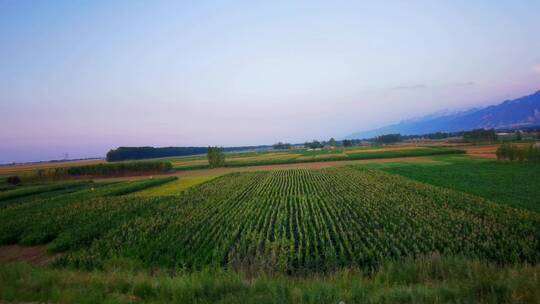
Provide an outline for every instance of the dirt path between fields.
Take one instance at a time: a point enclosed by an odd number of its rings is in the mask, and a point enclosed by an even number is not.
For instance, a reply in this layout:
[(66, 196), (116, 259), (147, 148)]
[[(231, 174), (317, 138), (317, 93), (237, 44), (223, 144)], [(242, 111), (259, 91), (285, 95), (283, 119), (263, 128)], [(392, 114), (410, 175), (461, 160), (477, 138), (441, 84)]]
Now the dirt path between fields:
[(4, 246), (0, 246), (0, 263), (26, 262), (35, 265), (46, 265), (51, 264), (58, 255), (50, 255), (47, 251), (46, 245), (36, 246), (29, 246), (9, 245)]

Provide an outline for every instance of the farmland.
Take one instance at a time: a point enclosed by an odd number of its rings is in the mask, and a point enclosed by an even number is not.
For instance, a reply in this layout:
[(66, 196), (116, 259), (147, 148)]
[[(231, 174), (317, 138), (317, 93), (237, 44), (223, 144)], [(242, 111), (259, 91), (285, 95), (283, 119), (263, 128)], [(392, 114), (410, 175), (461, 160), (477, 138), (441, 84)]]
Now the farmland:
[(538, 214), (510, 208), (461, 193), (422, 184), (377, 171), (346, 168), (331, 168), (320, 170), (289, 170), (270, 172), (235, 173), (218, 178), (191, 189), (180, 196), (133, 197), (128, 194), (171, 181), (159, 179), (98, 185), (76, 192), (41, 199), (37, 197), (24, 203), (11, 204), (0, 211), (0, 242), (31, 245), (49, 243), (49, 249), (54, 252), (68, 251), (59, 263), (85, 268), (101, 268), (108, 259), (119, 257), (132, 259), (149, 267), (159, 267), (197, 269), (211, 266), (253, 271), (264, 271), (294, 274), (330, 271), (348, 266), (375, 269), (383, 262), (438, 252), (445, 255), (462, 255), (499, 263), (526, 262), (536, 263), (539, 258), (539, 236), (540, 218)]
[[(299, 149), (284, 151), (266, 152), (233, 153), (227, 154), (226, 161), (226, 167), (237, 167), (303, 163), (337, 161), (344, 161), (411, 157), (415, 157), (464, 153), (464, 151), (452, 148), (430, 147), (422, 147), (408, 146), (376, 147), (360, 147), (331, 149), (313, 150)], [(192, 156), (194, 157), (172, 158), (166, 158), (165, 160), (171, 161), (175, 170), (185, 170), (204, 169), (209, 167), (208, 162), (205, 156)]]
[[(85, 295), (99, 302), (109, 298), (112, 292), (126, 297), (115, 302), (130, 302), (133, 298), (161, 302), (217, 302), (223, 297), (270, 301), (316, 303), (322, 300), (376, 303), (400, 299), (406, 302), (440, 302), (451, 301), (474, 302), (487, 299), (491, 302), (514, 301), (518, 295), (522, 302), (534, 303), (540, 297), (533, 289), (540, 270), (540, 215), (538, 211), (536, 167), (525, 164), (495, 161), (459, 155), (441, 155), (417, 158), (412, 157), (355, 163), (349, 161), (321, 162), (330, 166), (319, 169), (302, 168), (304, 163), (279, 165), (179, 171), (175, 177), (146, 177), (69, 181), (4, 186), (0, 194), (0, 244), (12, 250), (32, 250), (36, 260), (45, 261), (53, 266), (0, 265), (0, 298), (31, 301), (56, 299), (60, 302), (67, 293), (53, 290), (72, 290), (74, 299)], [(80, 283), (90, 280), (107, 289), (83, 287), (84, 283), (65, 284), (67, 276)], [(343, 153), (329, 150), (328, 155)], [(28, 282), (40, 287), (34, 290)]]
[[(197, 156), (159, 158), (151, 160), (128, 161), (107, 163), (103, 160), (89, 160), (28, 164), (4, 165), (0, 166), (0, 178), (15, 175), (19, 176), (25, 180), (42, 180), (61, 179), (69, 177), (88, 178), (159, 174), (165, 173), (172, 169), (174, 171), (188, 171), (206, 169), (210, 168), (206, 154)], [(240, 153), (227, 153), (225, 167), (233, 168), (263, 166), (318, 163), (327, 162), (332, 163), (342, 161), (347, 162), (401, 158), (407, 157), (412, 158), (440, 155), (460, 154), (466, 152), (455, 147), (449, 148), (434, 146), (397, 145), (399, 146), (374, 146), (312, 150), (306, 149), (298, 149), (258, 152), (251, 151)]]

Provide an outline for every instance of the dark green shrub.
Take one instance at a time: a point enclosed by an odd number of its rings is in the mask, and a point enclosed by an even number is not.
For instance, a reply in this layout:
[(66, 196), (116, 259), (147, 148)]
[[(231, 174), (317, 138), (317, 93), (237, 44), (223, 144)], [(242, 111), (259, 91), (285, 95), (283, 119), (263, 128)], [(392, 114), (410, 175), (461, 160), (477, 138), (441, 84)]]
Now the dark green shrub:
[(38, 177), (45, 178), (54, 179), (68, 177), (93, 176), (99, 176), (103, 177), (108, 176), (120, 176), (155, 173), (163, 173), (171, 170), (173, 165), (169, 162), (159, 161), (134, 161), (132, 162), (106, 163), (91, 165), (69, 167), (46, 169), (48, 170), (41, 170), (37, 172)]
[(6, 182), (9, 184), (13, 185), (17, 185), (21, 183), (21, 179), (17, 176), (10, 176), (6, 178)]

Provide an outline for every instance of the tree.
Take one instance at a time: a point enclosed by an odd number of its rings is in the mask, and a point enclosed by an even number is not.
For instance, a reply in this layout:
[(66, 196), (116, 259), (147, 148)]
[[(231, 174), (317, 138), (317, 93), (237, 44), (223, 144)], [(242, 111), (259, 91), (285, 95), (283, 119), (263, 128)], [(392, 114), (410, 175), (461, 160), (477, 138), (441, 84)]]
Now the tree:
[(279, 142), (273, 145), (273, 149), (278, 150), (284, 150), (289, 149), (291, 148), (291, 144), (289, 143), (285, 143)]
[(225, 156), (222, 147), (218, 147), (216, 146), (214, 147), (208, 147), (208, 153), (207, 155), (210, 167), (211, 168), (216, 168), (225, 166)]
[(310, 144), (308, 141), (305, 145), (307, 148), (314, 149), (322, 148), (324, 145), (317, 140), (313, 140)]
[(522, 133), (519, 131), (517, 131), (516, 134), (516, 139), (517, 141), (521, 141), (522, 139)]
[(351, 147), (353, 144), (352, 140), (350, 140), (346, 139), (342, 141), (344, 147)]
[(402, 141), (402, 137), (401, 134), (384, 134), (386, 135), (381, 135), (376, 138), (376, 141), (380, 143), (386, 144), (399, 142)]
[(334, 138), (330, 138), (327, 143), (328, 143), (329, 146), (334, 147), (336, 146), (336, 142)]

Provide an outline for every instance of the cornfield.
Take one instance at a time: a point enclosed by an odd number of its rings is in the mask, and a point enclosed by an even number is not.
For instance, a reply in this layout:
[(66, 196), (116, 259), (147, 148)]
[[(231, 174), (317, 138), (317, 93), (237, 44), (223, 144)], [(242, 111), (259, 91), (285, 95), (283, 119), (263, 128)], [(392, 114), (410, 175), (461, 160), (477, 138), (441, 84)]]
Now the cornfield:
[[(293, 170), (231, 174), (193, 188), (176, 197), (163, 197), (141, 204), (140, 199), (118, 200), (115, 208), (139, 210), (127, 218), (121, 213), (108, 212), (114, 218), (122, 217), (104, 230), (94, 227), (95, 240), (65, 255), (59, 263), (84, 268), (100, 268), (110, 258), (126, 258), (135, 260), (149, 267), (165, 267), (187, 269), (199, 269), (209, 267), (225, 267), (238, 270), (290, 273), (306, 273), (331, 271), (344, 267), (356, 267), (368, 271), (376, 269), (385, 262), (434, 254), (469, 257), (499, 263), (529, 262), (534, 264), (540, 260), (540, 216), (536, 213), (495, 204), (471, 195), (423, 184), (378, 171), (343, 168), (332, 168), (320, 170)], [(84, 205), (80, 212), (88, 212), (89, 205)], [(69, 238), (65, 238), (63, 247), (69, 247)], [(98, 208), (112, 208), (110, 202)]]

